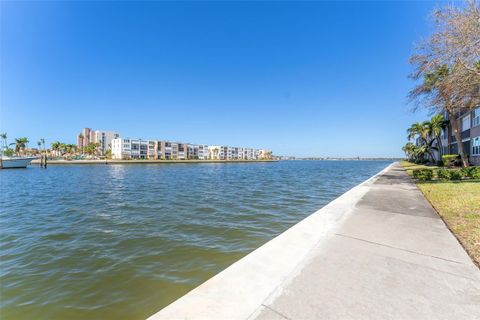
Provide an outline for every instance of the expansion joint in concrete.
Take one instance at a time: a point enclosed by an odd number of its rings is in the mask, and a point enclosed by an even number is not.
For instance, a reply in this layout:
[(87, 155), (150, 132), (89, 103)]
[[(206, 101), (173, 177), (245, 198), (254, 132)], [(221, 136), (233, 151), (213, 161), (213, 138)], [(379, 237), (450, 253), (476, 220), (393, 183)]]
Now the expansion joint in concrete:
[(464, 263), (458, 261), (447, 259), (441, 257), (430, 255), (425, 254), (418, 252), (397, 247), (388, 245), (359, 238), (346, 235), (337, 233), (335, 233), (335, 235), (348, 238), (351, 239), (365, 242), (376, 245), (390, 248), (414, 254), (428, 257), (454, 263), (458, 264), (462, 264)]
[(293, 320), (291, 319), (278, 311), (268, 306), (268, 305), (263, 304), (260, 306), (262, 306), (267, 309), (273, 312), (278, 315), (287, 320)]

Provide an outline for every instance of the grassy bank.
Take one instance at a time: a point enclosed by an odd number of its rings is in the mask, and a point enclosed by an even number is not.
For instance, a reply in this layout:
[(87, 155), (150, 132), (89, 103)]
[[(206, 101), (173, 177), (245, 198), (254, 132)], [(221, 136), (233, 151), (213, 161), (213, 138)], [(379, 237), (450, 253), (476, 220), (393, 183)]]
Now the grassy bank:
[[(464, 247), (475, 262), (480, 268), (480, 180), (465, 180), (463, 181), (428, 181), (416, 182), (419, 188), (437, 211), (451, 230), (459, 240)], [(409, 175), (412, 175), (413, 169), (432, 168), (436, 168), (430, 166), (418, 165), (407, 162), (401, 162)]]

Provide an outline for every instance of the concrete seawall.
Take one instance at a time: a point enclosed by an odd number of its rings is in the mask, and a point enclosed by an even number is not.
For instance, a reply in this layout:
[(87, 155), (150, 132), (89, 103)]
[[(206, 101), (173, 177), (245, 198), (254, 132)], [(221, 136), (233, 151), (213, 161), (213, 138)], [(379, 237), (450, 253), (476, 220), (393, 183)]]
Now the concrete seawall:
[(352, 189), (204, 283), (149, 318), (153, 320), (164, 319), (319, 319), (342, 318), (357, 319), (480, 318), (480, 272), (418, 189), (398, 164), (393, 164), (378, 174)]

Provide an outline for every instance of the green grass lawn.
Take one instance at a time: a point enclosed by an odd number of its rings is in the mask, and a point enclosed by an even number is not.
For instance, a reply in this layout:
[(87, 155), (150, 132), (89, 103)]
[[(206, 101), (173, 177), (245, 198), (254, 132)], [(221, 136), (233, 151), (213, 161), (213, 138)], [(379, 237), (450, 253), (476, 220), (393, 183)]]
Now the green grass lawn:
[[(456, 236), (472, 258), (480, 268), (480, 180), (465, 180), (463, 181), (428, 181), (416, 182), (419, 188), (444, 220), (450, 229)], [(410, 175), (413, 169), (430, 168), (435, 168), (435, 167), (413, 164), (405, 161), (401, 163)]]

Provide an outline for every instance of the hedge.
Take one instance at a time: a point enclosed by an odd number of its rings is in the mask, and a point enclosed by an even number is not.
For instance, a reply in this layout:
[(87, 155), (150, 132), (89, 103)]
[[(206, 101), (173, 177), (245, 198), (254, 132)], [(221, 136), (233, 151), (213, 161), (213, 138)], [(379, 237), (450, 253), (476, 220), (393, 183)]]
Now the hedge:
[(450, 174), (449, 170), (441, 168), (437, 170), (437, 175), (438, 179), (443, 180), (449, 180), (450, 178)]
[(461, 180), (463, 176), (462, 171), (460, 170), (450, 170), (450, 180)]
[(414, 178), (419, 180), (422, 181), (432, 180), (433, 176), (433, 170), (431, 169), (414, 169), (412, 172)]
[(464, 177), (466, 177), (474, 179), (480, 179), (480, 167), (468, 167), (467, 168), (463, 168), (462, 167), (461, 172)]

